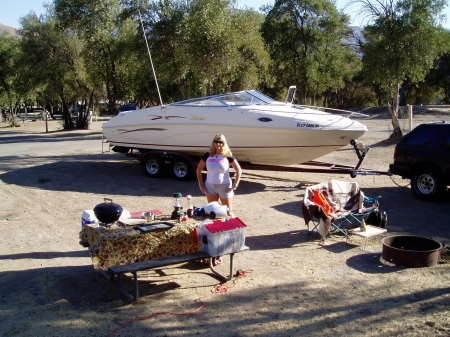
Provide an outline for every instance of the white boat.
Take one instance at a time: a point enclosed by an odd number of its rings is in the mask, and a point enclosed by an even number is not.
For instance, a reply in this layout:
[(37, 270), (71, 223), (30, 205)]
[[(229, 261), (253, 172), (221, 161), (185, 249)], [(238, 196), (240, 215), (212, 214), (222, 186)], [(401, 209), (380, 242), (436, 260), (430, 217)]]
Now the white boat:
[(361, 136), (367, 131), (367, 127), (359, 122), (341, 115), (329, 113), (308, 107), (304, 107), (277, 101), (255, 90), (236, 92), (197, 98), (144, 109), (121, 112), (103, 125), (104, 136), (110, 144), (123, 150), (132, 149), (147, 149), (180, 152), (189, 155), (200, 155), (208, 151), (214, 135), (221, 133), (225, 135), (234, 155), (239, 161), (267, 165), (283, 165), (300, 164), (317, 158), (347, 145), (352, 140)]

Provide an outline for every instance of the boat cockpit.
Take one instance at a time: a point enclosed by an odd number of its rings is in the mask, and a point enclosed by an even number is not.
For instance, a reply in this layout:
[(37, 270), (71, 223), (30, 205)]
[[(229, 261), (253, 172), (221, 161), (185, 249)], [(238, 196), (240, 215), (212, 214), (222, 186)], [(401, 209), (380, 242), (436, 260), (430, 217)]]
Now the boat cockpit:
[(222, 107), (225, 106), (238, 106), (259, 105), (263, 105), (284, 104), (267, 96), (256, 90), (246, 90), (248, 91), (243, 91), (210, 96), (191, 99), (173, 103), (168, 104), (174, 106), (201, 106), (205, 107), (218, 106)]

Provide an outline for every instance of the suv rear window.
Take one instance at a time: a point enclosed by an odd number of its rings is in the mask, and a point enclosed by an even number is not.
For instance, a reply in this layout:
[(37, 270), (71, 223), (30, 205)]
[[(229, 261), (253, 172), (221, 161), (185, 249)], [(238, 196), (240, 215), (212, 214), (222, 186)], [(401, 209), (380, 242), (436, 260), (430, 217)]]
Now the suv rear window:
[(406, 145), (420, 145), (434, 143), (432, 144), (440, 143), (445, 139), (450, 139), (450, 125), (437, 125), (429, 124), (427, 125), (422, 125), (418, 127), (410, 133), (405, 136), (402, 143)]

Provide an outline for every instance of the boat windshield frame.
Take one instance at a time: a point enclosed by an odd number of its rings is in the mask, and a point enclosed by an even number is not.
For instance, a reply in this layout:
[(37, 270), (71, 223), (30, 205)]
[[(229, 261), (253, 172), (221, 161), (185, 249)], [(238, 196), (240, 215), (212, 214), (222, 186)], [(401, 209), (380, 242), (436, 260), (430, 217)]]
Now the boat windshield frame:
[(256, 90), (246, 90), (248, 91), (243, 91), (221, 94), (190, 99), (172, 103), (168, 105), (179, 106), (185, 106), (208, 107), (234, 107), (239, 106), (262, 105), (270, 105), (277, 102), (273, 99), (267, 96)]

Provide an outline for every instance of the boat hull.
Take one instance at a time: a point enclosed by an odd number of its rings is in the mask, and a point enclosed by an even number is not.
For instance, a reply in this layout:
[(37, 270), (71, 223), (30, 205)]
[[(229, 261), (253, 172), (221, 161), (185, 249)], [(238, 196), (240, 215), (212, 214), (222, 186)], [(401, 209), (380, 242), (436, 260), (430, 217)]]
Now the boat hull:
[(355, 139), (364, 134), (365, 130), (351, 127), (344, 129), (332, 129), (284, 128), (245, 127), (233, 125), (190, 125), (170, 123), (171, 124), (160, 124), (156, 125), (133, 125), (118, 127), (104, 127), (104, 134), (112, 146), (118, 146), (141, 149), (148, 149), (181, 152), (192, 155), (200, 155), (208, 151), (211, 141), (216, 134), (220, 133), (226, 136), (233, 154), (238, 160), (255, 164), (276, 165), (287, 165), (300, 164), (315, 159), (349, 144), (350, 140)]

